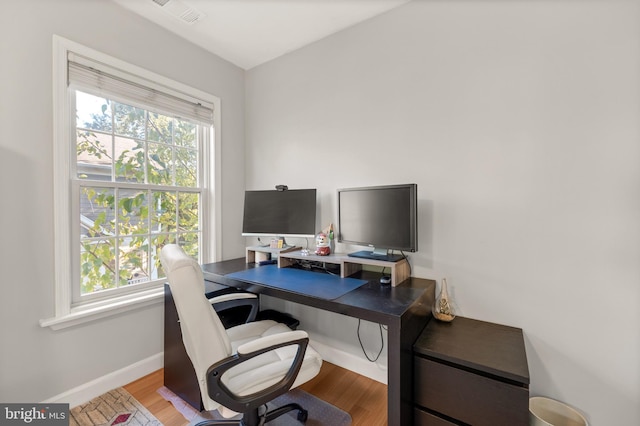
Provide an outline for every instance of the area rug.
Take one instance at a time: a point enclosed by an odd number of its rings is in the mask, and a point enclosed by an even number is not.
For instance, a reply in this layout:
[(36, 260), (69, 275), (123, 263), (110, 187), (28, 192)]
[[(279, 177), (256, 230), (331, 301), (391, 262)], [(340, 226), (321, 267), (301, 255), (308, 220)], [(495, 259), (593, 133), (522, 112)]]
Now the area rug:
[[(267, 404), (268, 410), (294, 402), (299, 404), (308, 411), (308, 418), (305, 424), (307, 426), (347, 426), (351, 425), (351, 416), (344, 411), (306, 392), (299, 389), (294, 389), (275, 399), (271, 402)], [(178, 411), (189, 421), (192, 426), (202, 421), (212, 419), (223, 419), (217, 411), (209, 412), (199, 412), (167, 388), (163, 387), (157, 390), (167, 401), (171, 402)], [(281, 416), (268, 423), (269, 426), (300, 426), (301, 424), (297, 419), (297, 411), (292, 411)], [(240, 415), (232, 419), (240, 418)]]
[(162, 423), (153, 416), (145, 407), (123, 388), (117, 388), (91, 400), (87, 403), (75, 407), (70, 410), (69, 426), (162, 426)]

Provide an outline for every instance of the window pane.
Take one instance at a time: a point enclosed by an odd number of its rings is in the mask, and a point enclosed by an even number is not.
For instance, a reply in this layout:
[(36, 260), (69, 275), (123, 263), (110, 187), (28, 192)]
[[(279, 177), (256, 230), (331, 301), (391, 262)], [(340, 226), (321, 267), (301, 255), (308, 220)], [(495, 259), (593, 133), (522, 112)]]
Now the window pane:
[(131, 106), (115, 102), (113, 103), (114, 113), (114, 131), (118, 134), (139, 139), (145, 139), (145, 110)]
[(148, 261), (148, 245), (146, 236), (133, 236), (119, 239), (119, 249), (120, 257), (119, 268), (120, 286), (124, 286), (132, 284), (136, 284), (149, 281), (148, 268), (147, 259)]
[(112, 139), (111, 135), (100, 133), (95, 133), (91, 131), (78, 129), (76, 132), (76, 149), (77, 175), (79, 179), (106, 180), (111, 181), (111, 171), (113, 154), (112, 145)]
[(178, 194), (178, 219), (179, 231), (194, 231), (198, 229), (199, 225), (198, 220), (199, 194), (195, 193), (181, 193)]
[(189, 149), (176, 148), (176, 185), (187, 187), (197, 187), (198, 182), (197, 179), (198, 170), (197, 163), (197, 151)]
[(148, 117), (148, 140), (171, 144), (172, 140), (173, 126), (173, 118), (156, 113), (149, 112)]
[(110, 188), (88, 187), (81, 187), (80, 194), (80, 216), (81, 238), (111, 236), (115, 235), (115, 190)]
[(153, 191), (151, 197), (152, 197), (151, 230), (152, 233), (168, 232), (175, 232), (177, 229), (176, 206), (176, 192)]
[(151, 279), (157, 279), (161, 278), (166, 277), (166, 274), (162, 268), (160, 261), (160, 253), (163, 247), (167, 244), (173, 244), (176, 242), (176, 238), (175, 234), (160, 234), (158, 235), (153, 235), (151, 238), (151, 270), (150, 275)]
[(109, 100), (78, 91), (76, 91), (76, 127), (103, 131), (110, 133), (112, 128), (112, 118)]
[(149, 213), (148, 192), (145, 190), (130, 190), (120, 189), (118, 192), (118, 234), (122, 236), (127, 235), (135, 235), (146, 234), (149, 232), (148, 225)]
[(176, 124), (174, 140), (174, 144), (180, 146), (192, 148), (197, 148), (197, 134), (196, 130), (198, 125), (182, 120), (176, 120)]
[(199, 259), (198, 255), (199, 253), (199, 233), (183, 233), (179, 234), (178, 244), (182, 247), (186, 254), (196, 259)]
[(149, 143), (148, 145), (149, 157), (148, 180), (150, 184), (173, 185), (173, 169), (172, 148), (169, 146), (153, 143)]
[(114, 164), (115, 172), (116, 181), (139, 182), (144, 182), (144, 143), (140, 141), (132, 139), (119, 137), (115, 137), (115, 151), (116, 159)]
[(81, 243), (80, 258), (81, 294), (86, 294), (116, 287), (115, 258), (115, 238), (109, 238), (96, 241), (92, 240)]

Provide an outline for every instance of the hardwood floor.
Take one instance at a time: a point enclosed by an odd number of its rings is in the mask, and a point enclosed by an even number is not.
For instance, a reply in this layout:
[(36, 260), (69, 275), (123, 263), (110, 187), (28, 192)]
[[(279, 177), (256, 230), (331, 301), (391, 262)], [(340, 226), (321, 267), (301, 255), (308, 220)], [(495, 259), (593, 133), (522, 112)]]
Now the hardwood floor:
[(349, 413), (352, 418), (352, 426), (375, 426), (387, 424), (387, 386), (371, 379), (324, 361), (320, 373), (312, 380), (299, 387), (301, 389)]
[[(300, 388), (313, 395), (351, 414), (353, 426), (379, 426), (386, 425), (387, 413), (387, 386), (380, 383), (324, 361), (321, 370), (317, 377), (301, 386)], [(164, 426), (183, 426), (188, 424), (184, 417), (167, 401), (156, 390), (163, 386), (163, 370), (161, 369), (123, 387), (149, 410)]]
[(162, 397), (157, 391), (160, 388), (164, 385), (164, 370), (160, 369), (123, 387), (143, 405), (165, 426), (180, 426), (187, 425), (188, 421), (175, 409), (173, 405)]

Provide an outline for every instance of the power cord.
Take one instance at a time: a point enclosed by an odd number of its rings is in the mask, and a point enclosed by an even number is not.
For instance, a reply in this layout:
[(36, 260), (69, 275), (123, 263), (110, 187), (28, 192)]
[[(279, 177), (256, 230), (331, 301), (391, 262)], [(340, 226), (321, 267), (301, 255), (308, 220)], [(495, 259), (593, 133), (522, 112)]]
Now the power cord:
[(381, 343), (381, 347), (377, 354), (374, 358), (369, 357), (365, 349), (360, 335), (360, 331), (361, 319), (358, 319), (358, 323), (357, 332), (359, 342), (362, 350), (366, 358), (371, 362), (376, 362), (379, 358), (383, 350), (384, 346), (384, 342), (382, 328), (383, 328), (381, 324), (378, 324), (380, 333)]
[(412, 274), (412, 269), (411, 264), (408, 257), (405, 254), (401, 249), (400, 252), (404, 258), (405, 259), (407, 260), (407, 263), (409, 267), (409, 276), (413, 275)]

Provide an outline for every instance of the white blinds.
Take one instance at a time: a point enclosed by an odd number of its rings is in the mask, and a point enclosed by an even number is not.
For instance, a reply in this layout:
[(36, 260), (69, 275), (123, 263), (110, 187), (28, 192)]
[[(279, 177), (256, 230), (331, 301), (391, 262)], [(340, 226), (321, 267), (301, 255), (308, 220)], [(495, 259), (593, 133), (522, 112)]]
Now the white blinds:
[(68, 84), (90, 89), (94, 94), (118, 100), (126, 100), (144, 108), (209, 125), (213, 125), (213, 105), (182, 92), (93, 60), (72, 52), (68, 52)]

